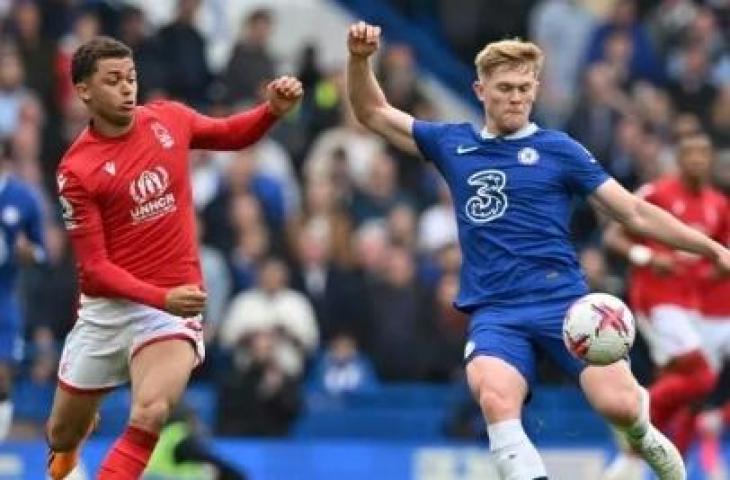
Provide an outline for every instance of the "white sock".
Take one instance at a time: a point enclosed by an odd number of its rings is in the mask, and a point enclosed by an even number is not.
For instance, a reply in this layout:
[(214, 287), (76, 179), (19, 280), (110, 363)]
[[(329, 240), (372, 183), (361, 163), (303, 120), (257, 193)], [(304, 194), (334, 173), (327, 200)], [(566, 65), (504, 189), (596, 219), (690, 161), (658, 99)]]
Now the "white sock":
[(651, 427), (650, 418), (650, 399), (649, 392), (644, 388), (640, 386), (640, 404), (639, 415), (633, 424), (626, 429), (625, 430), (628, 442), (633, 445), (645, 438)]
[(490, 443), (490, 450), (495, 461), (502, 480), (526, 480), (547, 479), (546, 469), (538, 452), (526, 434), (519, 419), (514, 419), (496, 423), (487, 427)]
[(13, 403), (9, 400), (5, 400), (0, 403), (0, 442), (6, 439), (10, 431), (12, 425), (13, 407)]

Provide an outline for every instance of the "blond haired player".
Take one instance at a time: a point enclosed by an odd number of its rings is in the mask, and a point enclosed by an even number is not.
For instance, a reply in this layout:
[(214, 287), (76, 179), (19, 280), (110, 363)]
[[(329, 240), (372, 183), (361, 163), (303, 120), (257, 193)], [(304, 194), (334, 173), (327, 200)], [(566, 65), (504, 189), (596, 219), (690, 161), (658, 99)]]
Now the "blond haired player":
[(542, 460), (521, 426), (521, 411), (535, 377), (535, 354), (538, 349), (547, 353), (579, 383), (593, 407), (621, 431), (662, 480), (686, 479), (682, 458), (672, 444), (648, 422), (648, 395), (638, 386), (625, 361), (602, 367), (584, 365), (570, 355), (562, 341), (562, 320), (571, 303), (588, 291), (569, 237), (568, 223), (572, 197), (583, 196), (631, 230), (708, 257), (724, 269), (730, 268), (730, 253), (724, 247), (684, 225), (665, 212), (632, 195), (608, 176), (587, 150), (562, 132), (542, 129), (528, 119), (539, 87), (538, 77), (543, 60), (542, 51), (534, 44), (513, 39), (489, 44), (476, 57), (477, 77), (473, 90), (484, 106), (484, 127), (477, 131), (468, 123), (455, 124), (418, 121), (388, 103), (371, 68), (369, 57), (379, 48), (381, 28), (361, 22), (349, 27), (347, 83), (351, 105), (359, 121), (402, 149), (433, 162), (447, 181), (454, 201), (463, 258), (459, 296), (454, 304), (471, 315), (465, 354), (467, 380), (487, 422), (491, 450), (504, 480), (531, 480), (548, 478)]

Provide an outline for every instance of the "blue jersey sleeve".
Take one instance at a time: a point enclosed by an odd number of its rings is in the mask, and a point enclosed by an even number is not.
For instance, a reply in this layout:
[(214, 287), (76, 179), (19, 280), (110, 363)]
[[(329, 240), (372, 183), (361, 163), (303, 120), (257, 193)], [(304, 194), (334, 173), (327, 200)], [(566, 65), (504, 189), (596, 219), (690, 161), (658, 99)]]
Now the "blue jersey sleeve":
[(564, 170), (565, 178), (568, 186), (571, 191), (585, 197), (591, 194), (610, 177), (589, 151), (579, 143), (568, 137), (566, 140), (562, 149), (565, 153)]
[(442, 158), (441, 151), (439, 147), (439, 140), (443, 137), (448, 125), (444, 123), (430, 122), (415, 120), (412, 129), (412, 135), (420, 151), (426, 160), (433, 162), (438, 167), (440, 167)]

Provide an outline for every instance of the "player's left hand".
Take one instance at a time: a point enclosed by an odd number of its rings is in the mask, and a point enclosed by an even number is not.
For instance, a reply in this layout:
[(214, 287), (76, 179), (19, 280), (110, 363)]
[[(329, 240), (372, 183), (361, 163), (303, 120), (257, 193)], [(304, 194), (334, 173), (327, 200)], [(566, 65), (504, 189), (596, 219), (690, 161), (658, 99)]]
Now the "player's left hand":
[(272, 111), (275, 115), (280, 116), (287, 114), (290, 110), (296, 106), (303, 94), (303, 88), (301, 83), (297, 78), (289, 76), (282, 76), (270, 82), (266, 87), (266, 96)]
[(718, 272), (721, 276), (725, 276), (730, 275), (730, 250), (721, 246), (716, 253), (715, 260), (715, 264), (717, 268)]

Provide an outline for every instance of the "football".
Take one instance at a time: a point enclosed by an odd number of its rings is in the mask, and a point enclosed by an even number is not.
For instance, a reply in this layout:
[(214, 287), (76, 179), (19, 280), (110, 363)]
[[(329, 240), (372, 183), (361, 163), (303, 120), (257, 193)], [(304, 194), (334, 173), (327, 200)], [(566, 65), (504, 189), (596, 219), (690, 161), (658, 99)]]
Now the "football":
[(619, 299), (614, 296), (603, 293), (592, 293), (582, 297), (573, 303), (569, 309), (564, 319), (563, 330), (563, 340), (569, 351), (577, 358), (594, 365), (607, 365), (615, 362), (626, 356), (633, 344), (635, 337), (635, 323), (633, 315), (627, 306)]

